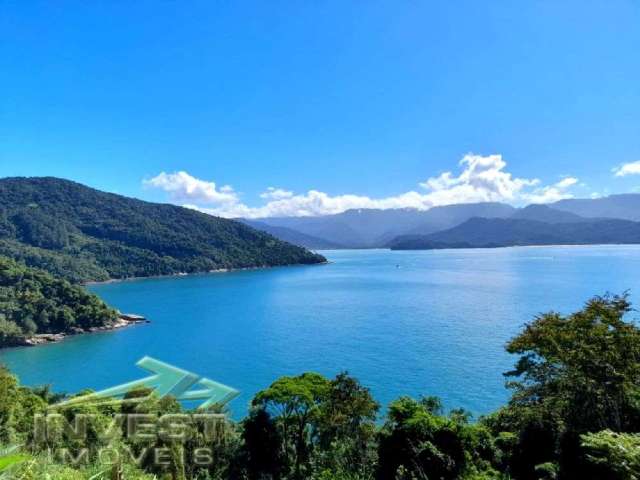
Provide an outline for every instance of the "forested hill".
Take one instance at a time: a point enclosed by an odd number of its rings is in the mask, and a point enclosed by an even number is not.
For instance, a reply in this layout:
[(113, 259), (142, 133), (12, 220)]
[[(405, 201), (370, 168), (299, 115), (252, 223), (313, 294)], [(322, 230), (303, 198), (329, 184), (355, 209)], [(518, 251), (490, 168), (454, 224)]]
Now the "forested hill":
[(614, 219), (587, 219), (565, 223), (551, 223), (517, 218), (501, 219), (472, 218), (462, 224), (450, 229), (428, 235), (400, 236), (390, 244), (390, 249), (399, 250), (457, 248), (479, 248), (536, 245), (636, 244), (640, 244), (640, 222)]
[(85, 331), (95, 327), (103, 327), (116, 321), (119, 315), (95, 295), (84, 290), (81, 286), (73, 285), (65, 280), (55, 278), (46, 272), (24, 266), (8, 258), (0, 256), (0, 347), (19, 343), (24, 338), (43, 333), (64, 333)]
[(235, 221), (215, 217), (173, 205), (151, 203), (103, 192), (63, 179), (45, 177), (41, 178), (0, 178), (0, 254), (24, 261), (27, 265), (38, 267), (74, 282), (130, 277), (202, 272), (220, 269), (322, 263), (325, 257), (287, 243)]

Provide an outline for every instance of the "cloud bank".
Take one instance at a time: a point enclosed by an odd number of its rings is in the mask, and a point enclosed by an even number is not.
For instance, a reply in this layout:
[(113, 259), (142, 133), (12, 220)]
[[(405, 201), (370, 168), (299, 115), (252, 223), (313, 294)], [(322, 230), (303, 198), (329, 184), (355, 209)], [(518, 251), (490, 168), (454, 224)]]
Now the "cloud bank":
[(376, 198), (351, 194), (332, 196), (314, 189), (300, 195), (282, 188), (270, 187), (259, 196), (266, 201), (263, 205), (255, 207), (246, 205), (235, 190), (229, 185), (218, 188), (215, 182), (198, 179), (183, 171), (172, 173), (162, 173), (144, 182), (145, 186), (165, 191), (172, 202), (218, 216), (232, 218), (236, 217), (257, 218), (285, 216), (314, 216), (340, 213), (350, 209), (365, 208), (387, 209), (398, 208), (414, 208), (424, 210), (441, 205), (490, 201), (513, 203), (548, 203), (573, 196), (569, 190), (579, 182), (575, 177), (565, 177), (555, 184), (542, 186), (539, 179), (516, 178), (506, 170), (507, 165), (501, 155), (484, 156), (467, 154), (459, 162), (460, 173), (456, 175), (448, 171), (419, 183), (420, 191), (412, 190), (395, 196)]
[(640, 161), (636, 161), (624, 164), (623, 164), (613, 169), (613, 173), (614, 173), (616, 177), (623, 177), (629, 175), (636, 175), (640, 174)]

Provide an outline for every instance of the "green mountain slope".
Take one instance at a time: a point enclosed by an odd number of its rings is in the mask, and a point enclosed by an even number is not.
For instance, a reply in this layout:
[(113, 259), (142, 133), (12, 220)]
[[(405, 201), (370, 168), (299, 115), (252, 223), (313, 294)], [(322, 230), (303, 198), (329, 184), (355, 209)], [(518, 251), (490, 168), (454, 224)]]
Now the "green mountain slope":
[(215, 217), (173, 205), (150, 203), (113, 194), (98, 191), (67, 180), (48, 177), (44, 178), (0, 178), (0, 254), (23, 260), (27, 265), (39, 267), (75, 282), (144, 276), (202, 272), (219, 269), (322, 263), (325, 258), (234, 221)]
[(18, 343), (22, 338), (41, 333), (63, 333), (86, 330), (111, 324), (117, 320), (118, 316), (116, 311), (110, 308), (96, 296), (88, 292), (80, 286), (70, 284), (68, 281), (55, 278), (47, 272), (27, 267), (8, 258), (0, 256), (0, 347)]

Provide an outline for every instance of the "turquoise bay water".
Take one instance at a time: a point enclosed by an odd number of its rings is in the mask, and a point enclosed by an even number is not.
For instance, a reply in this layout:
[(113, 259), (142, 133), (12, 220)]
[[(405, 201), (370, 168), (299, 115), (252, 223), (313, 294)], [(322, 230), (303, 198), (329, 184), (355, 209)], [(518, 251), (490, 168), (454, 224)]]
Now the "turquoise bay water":
[(173, 278), (151, 279), (91, 286), (91, 290), (122, 311), (146, 315), (153, 323), (114, 332), (78, 336), (50, 346), (4, 350), (0, 357), (27, 385), (52, 384), (56, 391), (75, 391), (86, 388), (100, 389), (144, 376), (134, 363), (146, 354), (235, 387), (243, 394), (231, 404), (236, 418), (243, 415), (253, 394), (280, 376), (315, 371), (331, 376), (345, 369), (360, 379), (384, 405), (400, 395), (440, 395), (448, 408), (464, 407), (478, 414), (496, 409), (508, 398), (502, 375), (515, 360), (503, 351), (504, 343), (537, 313), (553, 309), (567, 314), (593, 295), (630, 290), (632, 300), (640, 300), (640, 246), (597, 246), (589, 247), (547, 247), (409, 252), (394, 252), (383, 250), (322, 252), (333, 262), (327, 265), (293, 267)]

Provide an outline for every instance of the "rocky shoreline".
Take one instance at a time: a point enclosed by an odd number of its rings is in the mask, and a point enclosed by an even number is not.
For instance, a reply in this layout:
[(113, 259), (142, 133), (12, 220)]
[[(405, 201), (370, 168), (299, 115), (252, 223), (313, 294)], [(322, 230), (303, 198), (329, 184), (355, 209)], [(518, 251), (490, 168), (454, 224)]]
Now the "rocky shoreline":
[(76, 328), (69, 332), (63, 333), (48, 333), (38, 334), (18, 340), (13, 346), (20, 347), (30, 347), (60, 342), (67, 337), (72, 336), (89, 333), (103, 332), (116, 330), (134, 325), (149, 323), (151, 322), (143, 316), (132, 314), (123, 314), (121, 313), (115, 322), (111, 324), (98, 327), (93, 327), (86, 329)]

